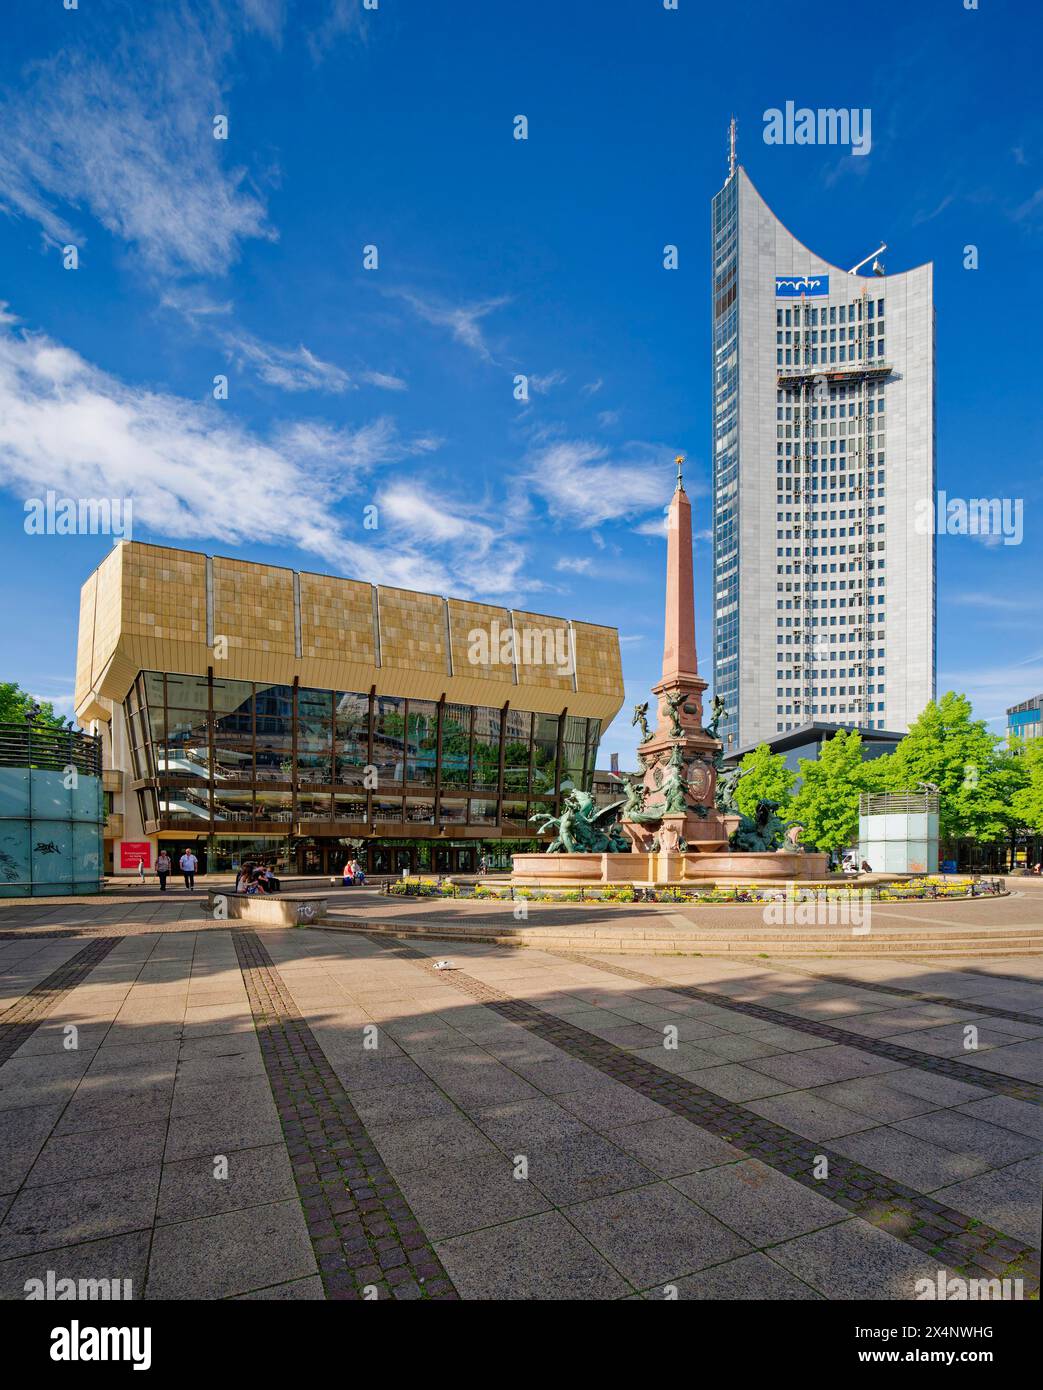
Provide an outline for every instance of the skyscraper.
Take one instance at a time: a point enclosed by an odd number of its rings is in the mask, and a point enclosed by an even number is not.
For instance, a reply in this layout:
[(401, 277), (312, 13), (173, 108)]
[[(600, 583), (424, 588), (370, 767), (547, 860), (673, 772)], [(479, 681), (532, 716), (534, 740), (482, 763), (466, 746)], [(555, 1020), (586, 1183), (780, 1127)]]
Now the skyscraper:
[(729, 712), (720, 734), (738, 747), (814, 720), (903, 731), (935, 694), (935, 542), (924, 508), (935, 495), (934, 318), (931, 263), (894, 275), (848, 273), (806, 249), (778, 220), (740, 167), (734, 167), (712, 204), (713, 314), (714, 684)]

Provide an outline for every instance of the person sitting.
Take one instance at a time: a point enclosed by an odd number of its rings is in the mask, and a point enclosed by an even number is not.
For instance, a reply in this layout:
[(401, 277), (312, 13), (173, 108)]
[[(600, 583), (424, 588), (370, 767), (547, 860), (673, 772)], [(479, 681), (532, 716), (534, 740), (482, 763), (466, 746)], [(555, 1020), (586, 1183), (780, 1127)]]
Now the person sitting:
[(365, 873), (360, 863), (357, 859), (353, 859), (351, 865), (353, 880), (356, 885), (365, 885)]
[(266, 891), (274, 893), (279, 891), (281, 886), (280, 881), (275, 874), (272, 865), (266, 864), (262, 866), (261, 871)]
[(246, 886), (249, 881), (253, 866), (250, 861), (244, 861), (241, 865), (237, 873), (235, 883), (234, 892), (239, 893), (245, 891)]
[(264, 879), (262, 870), (254, 867), (251, 871), (244, 890), (246, 894), (251, 895), (265, 894), (267, 890)]
[(353, 885), (355, 881), (354, 872), (354, 860), (348, 860), (344, 865), (342, 873), (343, 877), (343, 886), (349, 886)]

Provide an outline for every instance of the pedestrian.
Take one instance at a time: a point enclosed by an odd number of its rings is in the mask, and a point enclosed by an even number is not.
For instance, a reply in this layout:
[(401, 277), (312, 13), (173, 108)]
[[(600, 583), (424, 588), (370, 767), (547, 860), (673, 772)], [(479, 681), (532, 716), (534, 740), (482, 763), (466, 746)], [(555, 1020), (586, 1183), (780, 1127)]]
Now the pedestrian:
[(488, 868), (486, 856), (482, 854), (479, 860), (478, 871), (479, 876), (487, 875)]
[(195, 875), (198, 865), (198, 860), (190, 848), (186, 848), (180, 860), (179, 865), (184, 877), (186, 891), (193, 891)]
[(145, 880), (144, 860), (144, 856), (139, 856), (138, 871), (139, 882), (143, 885)]
[(157, 857), (156, 866), (156, 870), (159, 882), (161, 892), (166, 892), (166, 888), (167, 878), (171, 869), (171, 861), (169, 855), (164, 851), (160, 851)]

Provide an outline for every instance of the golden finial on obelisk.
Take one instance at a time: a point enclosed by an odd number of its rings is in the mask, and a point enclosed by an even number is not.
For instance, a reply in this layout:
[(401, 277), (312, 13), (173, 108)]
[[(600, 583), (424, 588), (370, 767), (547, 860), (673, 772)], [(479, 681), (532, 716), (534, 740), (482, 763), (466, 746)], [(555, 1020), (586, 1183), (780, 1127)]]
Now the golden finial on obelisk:
[(683, 478), (683, 467), (686, 460), (685, 456), (680, 454), (676, 456), (675, 461), (677, 468), (677, 490), (684, 491)]

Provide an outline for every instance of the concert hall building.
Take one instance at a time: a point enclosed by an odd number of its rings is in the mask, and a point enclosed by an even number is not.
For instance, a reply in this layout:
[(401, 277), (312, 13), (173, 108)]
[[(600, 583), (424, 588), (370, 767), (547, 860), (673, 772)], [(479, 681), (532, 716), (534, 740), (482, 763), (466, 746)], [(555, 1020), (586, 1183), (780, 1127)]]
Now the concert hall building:
[(191, 845), (204, 866), (226, 871), (247, 858), (277, 859), (288, 872), (336, 873), (353, 853), (371, 873), (474, 871), (483, 853), (491, 867), (508, 865), (512, 851), (537, 847), (530, 817), (544, 810), (556, 815), (564, 791), (591, 787), (600, 737), (624, 698), (618, 632), (611, 627), (126, 540), (116, 546), (81, 588), (75, 703), (79, 723), (102, 736), (106, 795), (105, 871), (116, 875), (153, 867), (161, 844), (175, 861)]

